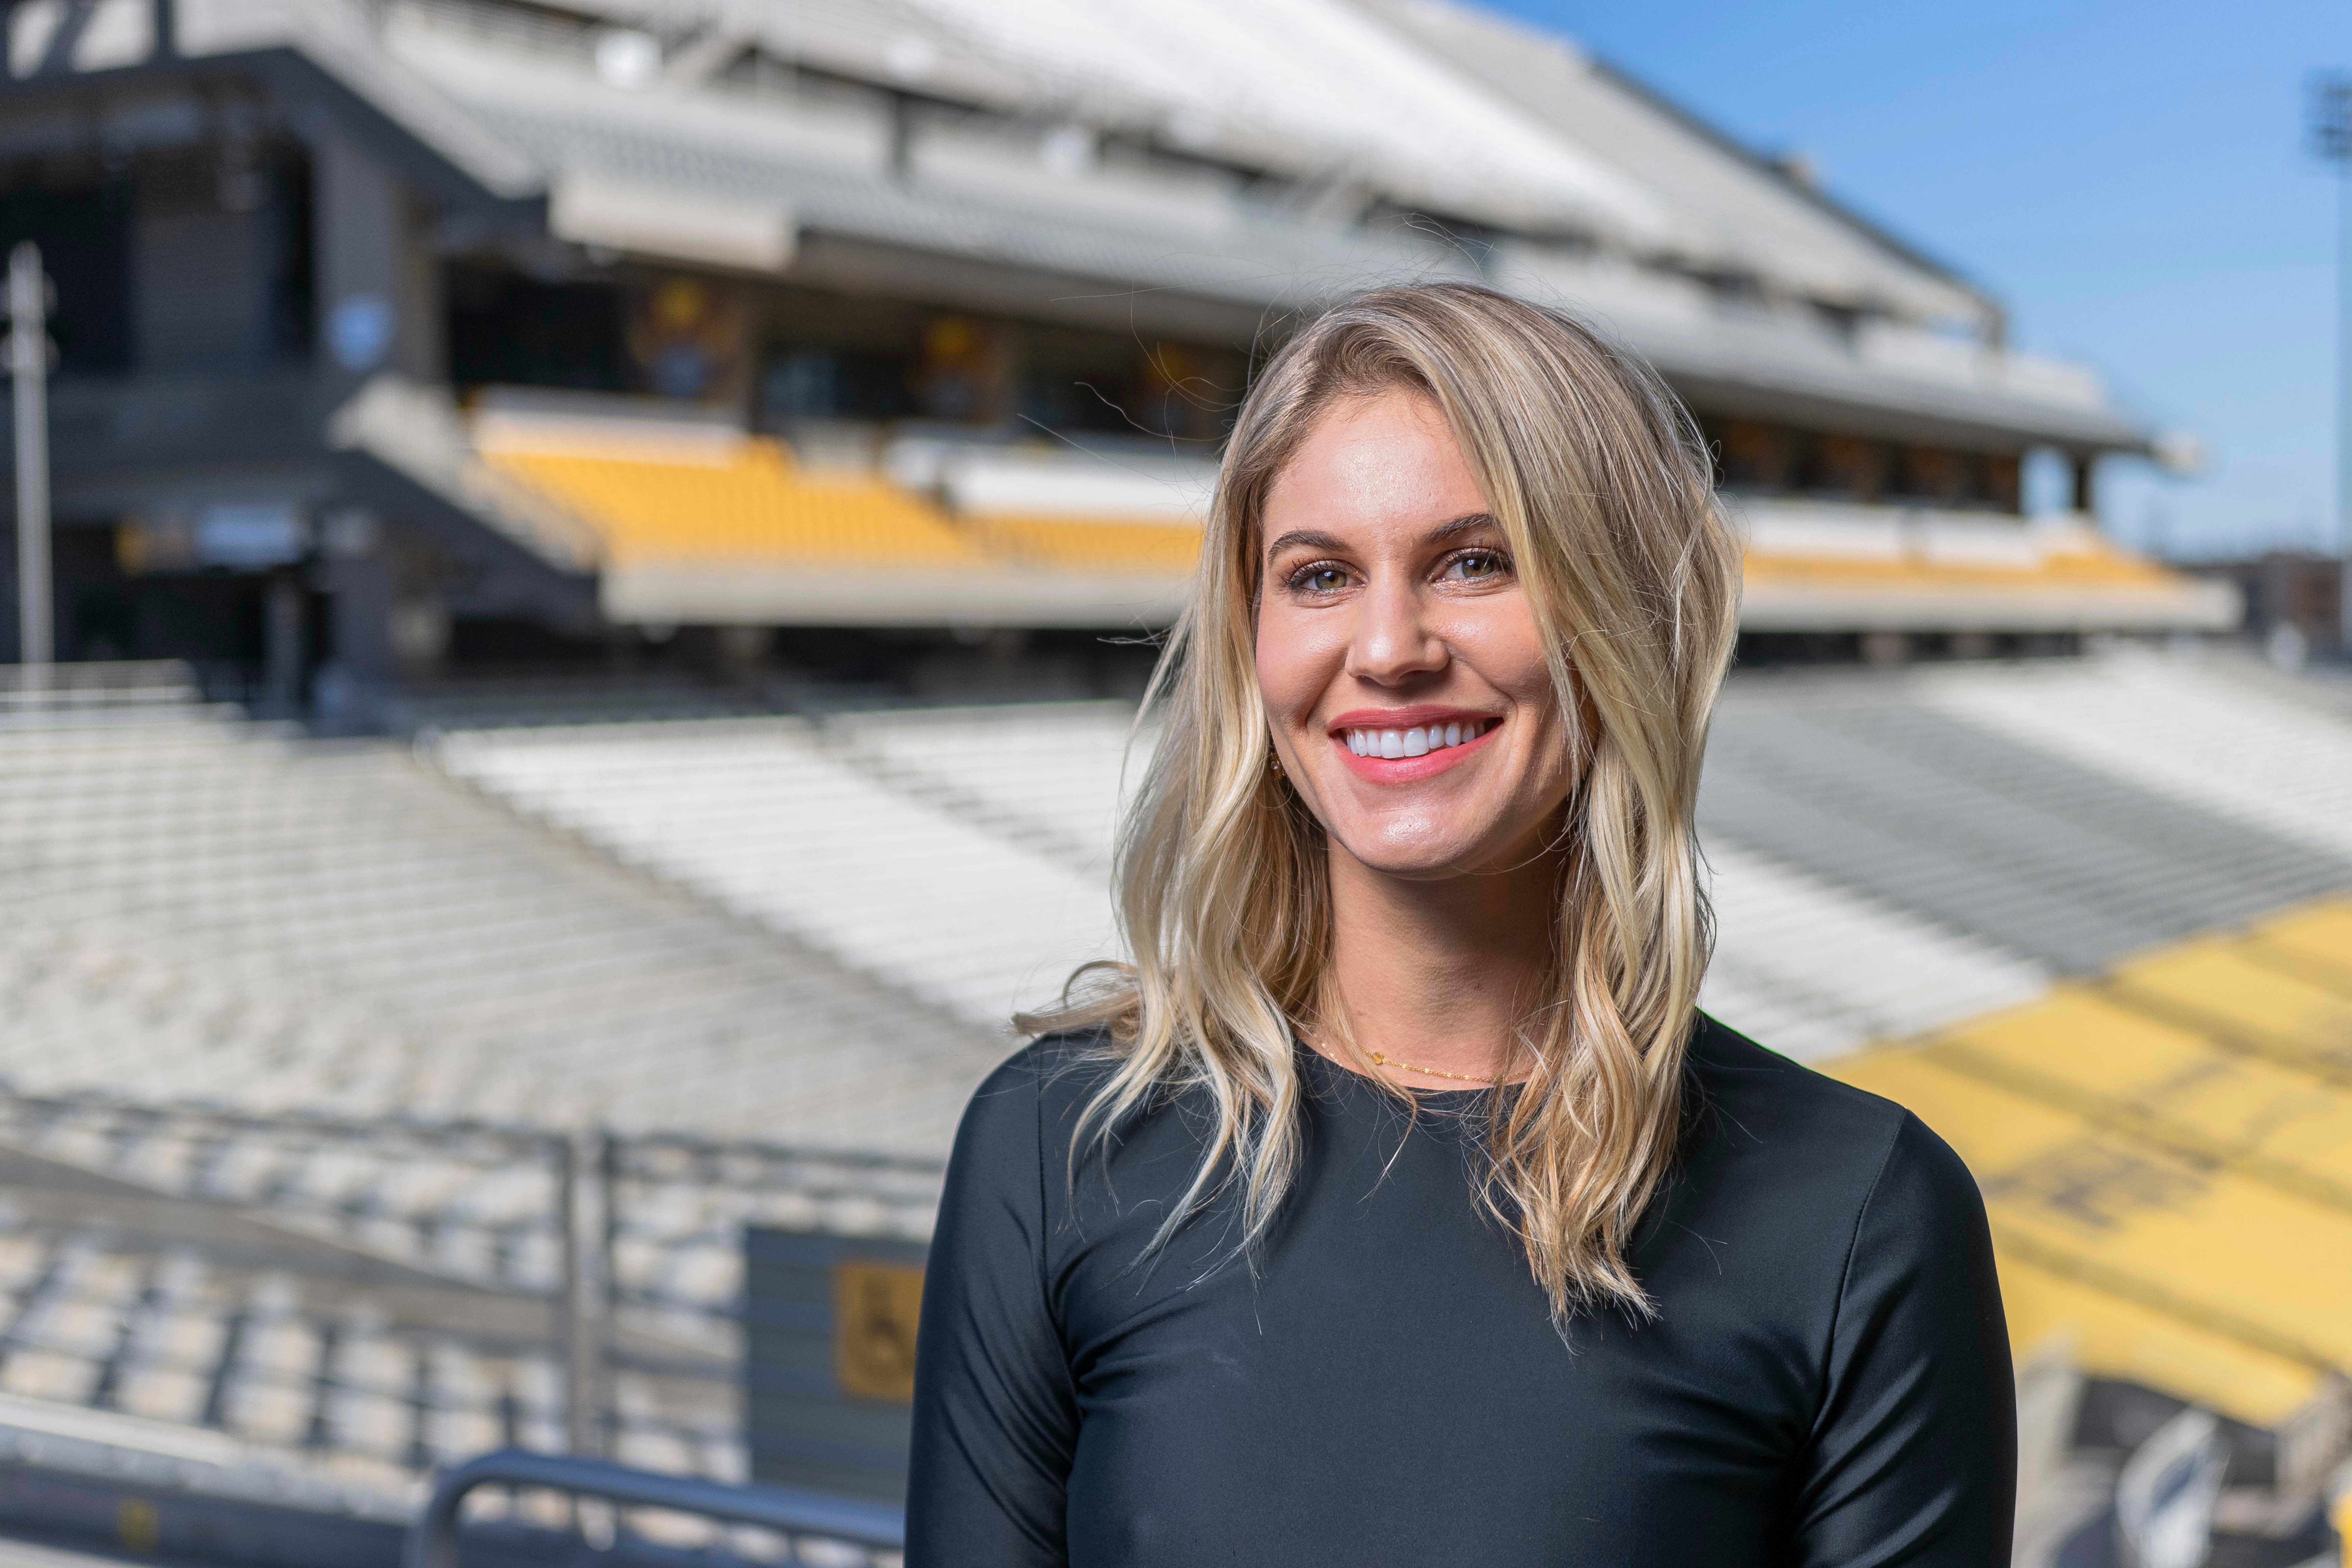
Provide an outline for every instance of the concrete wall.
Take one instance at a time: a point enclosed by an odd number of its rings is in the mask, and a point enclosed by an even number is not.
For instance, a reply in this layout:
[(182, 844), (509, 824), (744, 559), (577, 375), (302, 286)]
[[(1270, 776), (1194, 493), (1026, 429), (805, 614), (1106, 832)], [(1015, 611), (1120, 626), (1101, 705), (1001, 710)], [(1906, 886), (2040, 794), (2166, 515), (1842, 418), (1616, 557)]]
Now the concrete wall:
[(427, 216), (414, 195), (394, 173), (355, 144), (331, 132), (313, 142), (315, 300), (321, 370), (357, 381), (368, 374), (389, 369), (420, 380), (439, 381), (446, 376), (439, 270), (429, 239)]
[(300, 356), (305, 324), (289, 314), (310, 290), (300, 228), (306, 173), (282, 146), (265, 158), (232, 148), (205, 147), (147, 161), (138, 171), (131, 238), (133, 363), (142, 371), (247, 374)]

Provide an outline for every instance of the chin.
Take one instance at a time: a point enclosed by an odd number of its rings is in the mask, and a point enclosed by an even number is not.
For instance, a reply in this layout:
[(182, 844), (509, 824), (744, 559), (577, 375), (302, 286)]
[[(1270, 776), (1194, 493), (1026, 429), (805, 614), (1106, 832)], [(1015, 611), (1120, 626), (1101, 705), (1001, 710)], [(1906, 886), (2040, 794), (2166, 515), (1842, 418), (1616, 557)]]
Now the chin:
[(1474, 872), (1486, 858), (1485, 843), (1414, 840), (1401, 842), (1376, 837), (1341, 837), (1339, 847), (1360, 864), (1379, 874), (1408, 879), (1440, 880)]

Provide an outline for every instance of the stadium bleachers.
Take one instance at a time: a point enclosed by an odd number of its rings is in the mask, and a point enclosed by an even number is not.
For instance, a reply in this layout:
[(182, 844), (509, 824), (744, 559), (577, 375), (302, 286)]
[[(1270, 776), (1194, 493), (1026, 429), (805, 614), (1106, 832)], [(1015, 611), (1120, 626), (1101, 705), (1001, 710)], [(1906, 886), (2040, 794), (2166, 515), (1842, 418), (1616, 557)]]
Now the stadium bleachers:
[[(744, 1473), (734, 1400), (746, 1222), (920, 1240), (961, 1101), (1012, 1040), (1005, 1018), (1110, 944), (1108, 879), (1117, 803), (1151, 744), (1119, 702), (910, 709), (852, 692), (623, 680), (419, 693), (416, 743), (317, 740), (205, 708), (186, 691), (0, 716), (1, 1159), (25, 1163), (0, 1213), (0, 1394), (200, 1428), (378, 1496), (404, 1496), (424, 1468), (503, 1442), (561, 1443), (567, 1373), (551, 1309), (563, 1272), (549, 1139), (602, 1126), (612, 1141), (573, 1145), (609, 1196), (614, 1314), (605, 1410), (618, 1458), (725, 1479)], [(2351, 1024), (2351, 862), (2337, 814), (2352, 728), (2336, 709), (2229, 662), (2125, 650), (2065, 663), (1738, 676), (1727, 698), (1701, 804), (1720, 938), (1706, 1005), (1789, 1054), (1826, 1061), (1888, 1038), (1930, 1041), (1919, 1063), (1864, 1068), (1968, 1108), (1995, 1164), (2030, 1123), (2037, 1159), (2124, 1127), (2185, 1170), (2227, 1160), (2220, 1191), (2265, 1225), (2341, 1203), (2306, 1116), (2284, 1142), (2226, 1142), (2226, 1107), (2158, 1106), (2098, 1064), (2137, 1040), (2187, 1073), (2225, 1041), (2241, 1073), (2352, 1088), (2331, 1029)], [(2103, 1375), (2155, 1375), (2256, 1423), (2313, 1406), (2313, 1363), (2261, 1349), (2308, 1326), (2278, 1291), (2255, 1342), (2151, 1309), (2165, 1253), (2152, 1245), (2102, 1264), (2141, 1284), (2119, 1297), (2032, 1247), (2011, 1266), (2019, 1322), (2081, 1332)], [(397, 1292), (338, 1274), (399, 1272)]]
[(194, 710), (121, 723), (47, 722), (0, 731), (0, 848), (11, 872), (0, 895), (0, 995), (22, 1022), (0, 1044), (0, 1073), (26, 1091), (121, 1089), (160, 1098), (215, 1096), (245, 1106), (697, 1127), (799, 1142), (935, 1150), (953, 1125), (961, 1091), (1002, 1039), (551, 834), (521, 830), (506, 809), (460, 790), (397, 745), (315, 743)]
[(1832, 885), (1813, 873), (1720, 838), (1709, 847), (1708, 858), (1719, 936), (1701, 1004), (1784, 1054), (1811, 1061), (1849, 1051), (1874, 1039), (1909, 1035), (2030, 998), (2047, 987), (2050, 971), (2035, 960), (1944, 929), (1913, 912)]
[[(2352, 886), (2352, 862), (2315, 837), (2235, 820), (2151, 787), (2138, 776), (2087, 769), (2046, 748), (2015, 740), (1921, 702), (1916, 681), (1823, 681), (1799, 677), (1736, 683), (1715, 726), (1702, 809), (1702, 831), (1755, 847), (1985, 942), (2084, 973), (2136, 951)], [(2250, 727), (2266, 727), (2280, 742), (2278, 778), (2300, 777), (2315, 789), (2327, 766), (2325, 749), (2293, 744), (2308, 721), (2244, 693), (2237, 700)], [(1931, 687), (1948, 706), (1957, 691), (2011, 689), (2030, 706), (2041, 684), (1998, 670), (1940, 676)], [(2127, 692), (2138, 666), (2129, 659), (2051, 672), (2068, 688), (2085, 679)], [(2186, 749), (2230, 742), (2189, 728), (2200, 708), (2184, 698), (2177, 743)], [(2191, 692), (2217, 679), (2184, 663), (2176, 682)]]
[[(2082, 666), (1977, 667), (1906, 678), (1764, 676), (1736, 680), (1718, 725), (1702, 809), (1722, 931), (1708, 1000), (1793, 1055), (1823, 1057), (2027, 998), (2056, 973), (2084, 972), (2147, 945), (2352, 884), (2352, 860), (2270, 824), (2221, 814), (2137, 775), (2080, 762), (1958, 710), (2004, 700), (2030, 715), (2045, 689), (2053, 710), (2170, 679), (2289, 748), (2308, 715), (2276, 698), (2249, 703), (2227, 666), (2149, 668), (2149, 656), (2121, 653)], [(1055, 704), (752, 721), (735, 726), (479, 730), (447, 736), (438, 753), (453, 771), (642, 862), (986, 1023), (1048, 992), (1079, 956), (1108, 950), (1108, 916), (1100, 896), (1118, 785), (1147, 752), (1129, 751), (1129, 711), (1119, 704)], [(774, 804), (786, 778), (822, 780), (811, 800), (860, 800), (873, 825), (851, 844), (806, 845), (821, 826), (779, 822)], [(773, 865), (858, 866), (859, 889), (839, 894), (753, 868)], [(909, 888), (908, 861), (930, 863)], [(984, 837), (987, 852), (950, 853)]]
[(2058, 755), (2076, 763), (2269, 833), (2307, 842), (2337, 857), (2352, 857), (2352, 725), (2312, 721), (2322, 716), (2352, 717), (2352, 706), (2315, 700), (2311, 683), (2288, 684), (2260, 669), (2230, 665), (2200, 679), (2182, 680), (2182, 659), (2126, 648), (2088, 671), (2057, 670), (1964, 680), (1924, 680), (1921, 698), (1936, 710)]
[[(600, 1123), (928, 1152), (941, 1147), (971, 1085), (1004, 1040), (530, 825), (389, 743), (320, 743), (178, 702), (20, 712), (0, 731), (0, 1000), (13, 1026), (0, 1039), (0, 1142), (147, 1192), (184, 1196), (178, 1251), (46, 1213), (0, 1212), (0, 1391), (210, 1427), (378, 1491), (509, 1437), (561, 1446), (561, 1363), (545, 1331), (559, 1258), (547, 1169), (394, 1135), (396, 1121), (506, 1118), (545, 1130)], [(745, 1184), (703, 1170), (678, 1181), (637, 1180), (619, 1220), (618, 1283), (634, 1313), (657, 1325), (652, 1372), (615, 1373), (616, 1458), (728, 1479), (743, 1473), (728, 1360), (741, 1221), (907, 1229), (896, 1212), (809, 1178)], [(301, 1253), (310, 1237), (527, 1302), (525, 1340), (380, 1321), (332, 1282), (344, 1253)], [(270, 1268), (226, 1268), (214, 1216), (226, 1209), (282, 1229)], [(158, 1113), (173, 1106), (285, 1115), (278, 1126)]]
[(1108, 868), (1121, 790), (1131, 790), (1150, 756), (1150, 733), (1136, 734), (1134, 710), (1122, 702), (1066, 702), (980, 709), (849, 712), (832, 719), (825, 728), (845, 759), (891, 788), (1080, 869), (1100, 875)]
[[(218, 1120), (119, 1103), (8, 1100), (5, 1146), (126, 1179), (120, 1188), (44, 1195), (18, 1162), (0, 1176), (18, 1197), (0, 1216), (0, 1391), (215, 1427), (376, 1482), (511, 1440), (560, 1447), (564, 1428), (556, 1312), (560, 1279), (551, 1170), (520, 1158), (432, 1152), (392, 1130)], [(776, 1148), (661, 1137), (612, 1144), (613, 1384), (606, 1396), (618, 1458), (723, 1479), (741, 1475), (734, 1384), (744, 1223), (916, 1238), (928, 1235), (940, 1175), (936, 1165), (841, 1159)], [(311, 1182), (226, 1185), (205, 1173), (229, 1161), (265, 1170), (274, 1156)], [(258, 1220), (224, 1232), (223, 1209)], [(174, 1215), (156, 1215), (160, 1194), (181, 1194)]]
[(829, 750), (820, 731), (800, 720), (775, 719), (716, 724), (454, 733), (440, 741), (439, 758), (454, 773), (647, 869), (699, 889), (721, 903), (987, 1028), (1051, 996), (1076, 965), (1111, 952), (1106, 881), (1003, 830), (1022, 806), (1006, 793), (1013, 776), (1043, 784), (1037, 805), (1054, 812), (1060, 748), (1024, 749), (1020, 740), (981, 750), (969, 793), (992, 824), (877, 782), (923, 779), (908, 752), (930, 752), (933, 778), (954, 776), (956, 732), (941, 730), (919, 749), (904, 727), (866, 726), (872, 754), (892, 765), (863, 769)]
[(153, 1256), (121, 1250), (101, 1232), (44, 1234), (15, 1227), (0, 1234), (0, 1394), (120, 1412), (157, 1422), (216, 1430), (242, 1445), (302, 1456), (326, 1475), (389, 1497), (405, 1497), (418, 1471), (496, 1446), (505, 1435), (551, 1445), (562, 1432), (554, 1369), (541, 1358), (500, 1353), (449, 1337), (395, 1332), (364, 1312), (321, 1311), (307, 1304), (296, 1276), (210, 1267), (195, 1248)]

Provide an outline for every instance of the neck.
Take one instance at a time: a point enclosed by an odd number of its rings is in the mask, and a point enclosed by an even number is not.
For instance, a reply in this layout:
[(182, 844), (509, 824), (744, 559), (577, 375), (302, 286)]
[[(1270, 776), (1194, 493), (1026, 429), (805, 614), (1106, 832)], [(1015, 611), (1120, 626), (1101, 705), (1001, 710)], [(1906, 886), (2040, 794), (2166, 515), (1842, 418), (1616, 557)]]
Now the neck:
[[(1437, 1074), (1511, 1079), (1523, 1075), (1528, 1064), (1518, 1059), (1514, 1034), (1549, 963), (1560, 866), (1557, 854), (1537, 854), (1506, 869), (1433, 880), (1401, 879), (1369, 868), (1334, 844), (1328, 852), (1332, 908), (1331, 991), (1360, 1051), (1387, 1055), (1386, 1076), (1416, 1088), (1464, 1087)], [(1399, 1060), (1435, 1073), (1397, 1068)]]

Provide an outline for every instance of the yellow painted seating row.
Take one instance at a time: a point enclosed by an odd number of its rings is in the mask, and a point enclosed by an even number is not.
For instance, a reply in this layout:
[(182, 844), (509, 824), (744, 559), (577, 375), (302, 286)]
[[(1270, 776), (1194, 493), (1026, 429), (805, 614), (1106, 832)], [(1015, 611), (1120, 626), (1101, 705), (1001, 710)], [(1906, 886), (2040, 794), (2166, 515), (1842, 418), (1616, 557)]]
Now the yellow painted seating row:
[(2148, 1384), (2257, 1426), (2273, 1426), (2314, 1398), (2329, 1374), (2352, 1375), (2352, 900), (2335, 900), (2286, 912), (2246, 931), (2198, 939), (2135, 959), (2095, 984), (2062, 986), (2028, 1005), (1830, 1065), (1836, 1076), (1905, 1104), (1955, 1147), (1977, 1174), (1992, 1224), (2014, 1343), (2021, 1356), (2060, 1340), (2087, 1372)]
[[(615, 435), (602, 445), (575, 430), (543, 438), (509, 433), (486, 442), (480, 455), (495, 470), (544, 492), (593, 526), (611, 564), (741, 563), (752, 568), (803, 562), (829, 567), (857, 560), (953, 567), (984, 563), (1069, 573), (1181, 577), (1196, 561), (1202, 531), (1192, 522), (1023, 514), (959, 516), (877, 474), (808, 470), (779, 441), (759, 437), (663, 442), (657, 437)], [(2120, 552), (2053, 555), (2032, 568), (1752, 554), (1746, 571), (1758, 583), (1812, 580), (1890, 587), (2004, 589), (2022, 584), (2140, 586), (2171, 580), (2163, 569)]]

